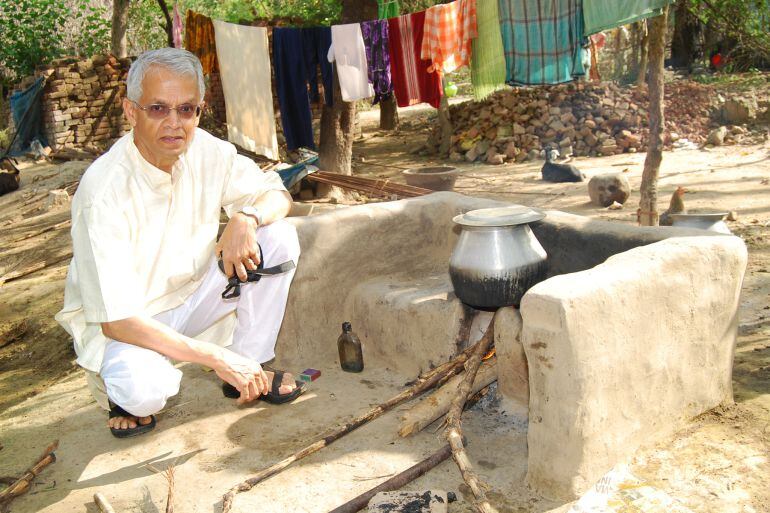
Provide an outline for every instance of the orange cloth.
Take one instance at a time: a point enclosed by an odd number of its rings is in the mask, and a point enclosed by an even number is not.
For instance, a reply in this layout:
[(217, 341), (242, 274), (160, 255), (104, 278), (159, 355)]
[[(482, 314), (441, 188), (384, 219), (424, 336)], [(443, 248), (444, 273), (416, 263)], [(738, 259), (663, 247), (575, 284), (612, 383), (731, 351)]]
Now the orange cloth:
[(211, 19), (201, 14), (188, 10), (186, 15), (185, 30), (185, 48), (197, 56), (201, 62), (204, 74), (208, 75), (213, 72), (219, 72), (219, 67), (216, 53), (215, 34), (213, 24)]
[(426, 10), (424, 32), (421, 50), (421, 59), (431, 59), (432, 64), (427, 70), (431, 72), (448, 73), (470, 63), (471, 53), (471, 40), (477, 37), (476, 0), (456, 0), (450, 3), (436, 5)]

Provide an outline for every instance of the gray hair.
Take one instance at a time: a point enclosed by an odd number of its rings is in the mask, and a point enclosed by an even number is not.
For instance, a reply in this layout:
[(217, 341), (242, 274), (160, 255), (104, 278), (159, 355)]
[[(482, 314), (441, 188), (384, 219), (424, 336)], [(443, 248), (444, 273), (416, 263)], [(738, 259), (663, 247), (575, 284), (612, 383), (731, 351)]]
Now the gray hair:
[(147, 71), (154, 66), (162, 67), (178, 74), (192, 76), (197, 79), (200, 96), (199, 100), (203, 100), (205, 93), (205, 85), (202, 67), (198, 58), (188, 50), (168, 47), (144, 52), (131, 64), (126, 80), (127, 98), (138, 103), (143, 93), (142, 83)]

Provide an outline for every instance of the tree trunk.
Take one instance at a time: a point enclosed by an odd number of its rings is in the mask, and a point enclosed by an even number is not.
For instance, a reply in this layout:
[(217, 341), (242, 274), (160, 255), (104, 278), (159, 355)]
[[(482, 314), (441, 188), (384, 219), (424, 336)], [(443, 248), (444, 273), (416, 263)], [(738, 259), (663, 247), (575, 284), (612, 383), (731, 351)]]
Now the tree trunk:
[(111, 31), (111, 53), (118, 58), (124, 58), (128, 56), (127, 44), (128, 12), (129, 0), (113, 0), (113, 7)]
[[(319, 153), (319, 167), (325, 171), (348, 175), (352, 174), (351, 162), (352, 158), (352, 148), (354, 135), (356, 106), (354, 102), (343, 102), (336, 72), (336, 64), (333, 63), (334, 89), (333, 104), (332, 108), (324, 105), (321, 118)], [(373, 0), (342, 0), (342, 6), (341, 23), (353, 23), (377, 18), (377, 2)]]
[(158, 3), (163, 13), (165, 20), (165, 29), (167, 36), (167, 42), (169, 47), (174, 47), (173, 28), (172, 20), (170, 14), (168, 7), (165, 0), (157, 0)]
[(698, 20), (689, 10), (687, 0), (679, 0), (676, 8), (674, 32), (671, 45), (671, 62), (674, 67), (681, 68), (687, 68), (689, 72), (697, 57), (698, 50), (697, 43), (700, 33), (700, 24)]
[(624, 45), (623, 28), (617, 28), (615, 35), (615, 52), (614, 73), (613, 73), (615, 80), (619, 80), (623, 77), (624, 53)]
[(648, 69), (649, 58), (650, 36), (649, 26), (645, 20), (641, 22), (640, 30), (641, 29), (640, 57), (639, 66), (636, 82), (637, 88), (642, 88), (646, 81), (646, 77)]
[(380, 129), (392, 131), (398, 128), (399, 119), (398, 118), (397, 104), (395, 94), (391, 94), (389, 98), (380, 102)]
[(661, 15), (653, 19), (651, 23), (649, 38), (649, 56), (650, 66), (649, 89), (649, 136), (648, 149), (645, 160), (640, 192), (639, 223), (644, 226), (657, 226), (659, 219), (657, 208), (657, 184), (661, 161), (662, 161), (664, 119), (664, 61), (665, 45), (668, 11), (667, 6)]
[[(448, 156), (451, 145), (451, 140), (453, 131), (449, 109), (449, 103), (448, 98), (445, 94), (441, 96), (438, 112), (438, 119), (441, 130), (441, 141), (439, 151), (440, 156)], [(446, 81), (444, 77), (442, 77), (442, 87), (445, 91), (446, 85)]]

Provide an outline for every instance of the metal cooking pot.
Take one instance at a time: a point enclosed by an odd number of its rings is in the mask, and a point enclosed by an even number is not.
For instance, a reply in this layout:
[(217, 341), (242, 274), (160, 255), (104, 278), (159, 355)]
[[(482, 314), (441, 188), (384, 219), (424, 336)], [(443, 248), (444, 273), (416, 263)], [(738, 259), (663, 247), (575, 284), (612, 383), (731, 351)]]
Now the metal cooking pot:
[(524, 293), (532, 286), (545, 278), (547, 254), (527, 224), (545, 218), (544, 213), (530, 208), (516, 205), (509, 207), (475, 210), (455, 217), (453, 221), (461, 226), (462, 230), (450, 259), (449, 272), (456, 295), (465, 303), (474, 307), (495, 308), (519, 304)]

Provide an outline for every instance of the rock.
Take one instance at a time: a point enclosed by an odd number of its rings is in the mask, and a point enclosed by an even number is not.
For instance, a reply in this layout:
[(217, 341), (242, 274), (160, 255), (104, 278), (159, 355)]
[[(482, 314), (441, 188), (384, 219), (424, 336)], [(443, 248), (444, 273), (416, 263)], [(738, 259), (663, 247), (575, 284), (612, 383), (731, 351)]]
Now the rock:
[(506, 146), (504, 150), (504, 153), (507, 159), (513, 159), (518, 155), (519, 151), (516, 145), (513, 141), (510, 141)]
[(469, 162), (473, 162), (477, 159), (479, 155), (476, 149), (476, 147), (474, 147), (466, 152), (465, 155), (465, 159)]
[(488, 164), (495, 165), (500, 165), (504, 164), (505, 160), (505, 155), (496, 153), (492, 155), (488, 155), (486, 161)]
[(450, 153), (449, 160), (454, 163), (461, 162), (464, 160), (464, 156), (460, 153), (455, 151)]
[(591, 178), (588, 183), (588, 191), (591, 202), (596, 205), (604, 207), (608, 207), (616, 202), (622, 205), (626, 202), (630, 194), (630, 186), (628, 180), (624, 175), (617, 173), (607, 173), (597, 175)]
[(726, 217), (726, 220), (729, 221), (737, 221), (738, 219), (738, 215), (737, 211), (733, 211), (730, 211)]
[(514, 135), (522, 135), (526, 133), (526, 128), (521, 125), (515, 122), (512, 126), (512, 131)]
[(727, 134), (727, 127), (723, 126), (718, 128), (711, 131), (708, 136), (706, 142), (707, 145), (721, 146), (724, 142), (725, 138)]
[(49, 191), (47, 196), (45, 209), (48, 210), (57, 209), (63, 207), (68, 206), (70, 202), (70, 197), (66, 190), (62, 189), (55, 189)]
[(478, 155), (482, 155), (486, 153), (489, 148), (491, 144), (489, 140), (482, 140), (477, 143), (475, 147), (476, 153)]
[(527, 154), (527, 159), (531, 161), (533, 160), (537, 160), (540, 156), (540, 150), (535, 148), (532, 148)]
[(724, 123), (733, 125), (744, 124), (755, 119), (757, 110), (756, 99), (752, 98), (733, 98), (725, 101), (720, 110), (720, 118)]

